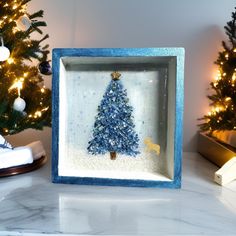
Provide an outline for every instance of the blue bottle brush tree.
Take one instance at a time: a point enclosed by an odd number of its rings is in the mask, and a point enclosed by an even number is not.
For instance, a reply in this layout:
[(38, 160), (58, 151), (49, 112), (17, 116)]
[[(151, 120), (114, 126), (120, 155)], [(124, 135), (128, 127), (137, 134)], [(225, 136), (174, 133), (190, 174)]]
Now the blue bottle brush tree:
[(100, 154), (104, 154), (110, 151), (110, 156), (111, 160), (115, 160), (117, 156), (117, 153), (123, 154), (131, 156), (135, 156), (139, 153), (138, 149), (139, 143), (139, 138), (137, 134), (134, 130), (135, 126), (133, 122), (133, 115), (132, 117), (133, 108), (128, 103), (129, 99), (128, 99), (126, 90), (124, 89), (122, 84), (119, 78), (121, 74), (117, 72), (111, 73), (112, 79), (109, 84), (104, 95), (102, 100), (98, 108), (98, 113), (95, 120), (93, 131), (93, 138), (88, 142), (88, 146), (87, 148), (89, 153), (95, 155)]

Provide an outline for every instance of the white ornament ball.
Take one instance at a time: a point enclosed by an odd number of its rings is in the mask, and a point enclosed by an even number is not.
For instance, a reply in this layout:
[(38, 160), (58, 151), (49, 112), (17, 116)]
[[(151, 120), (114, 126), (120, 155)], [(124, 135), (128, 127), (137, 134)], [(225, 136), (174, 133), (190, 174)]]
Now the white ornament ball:
[(17, 97), (19, 98), (16, 98), (13, 104), (13, 109), (20, 112), (23, 112), (26, 106), (26, 102), (21, 97)]
[(32, 23), (30, 19), (29, 19), (27, 15), (22, 15), (24, 16), (19, 17), (16, 22), (17, 28), (21, 30), (22, 31), (26, 31), (31, 27)]
[(8, 48), (4, 46), (0, 46), (0, 61), (6, 61), (9, 57), (10, 56), (10, 52)]

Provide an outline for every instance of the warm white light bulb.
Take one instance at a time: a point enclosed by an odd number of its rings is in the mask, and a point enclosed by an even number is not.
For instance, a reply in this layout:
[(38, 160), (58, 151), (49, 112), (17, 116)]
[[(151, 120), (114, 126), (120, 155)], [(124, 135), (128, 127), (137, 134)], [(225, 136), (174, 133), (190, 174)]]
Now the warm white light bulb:
[(12, 64), (14, 61), (14, 59), (10, 57), (7, 59), (8, 64)]

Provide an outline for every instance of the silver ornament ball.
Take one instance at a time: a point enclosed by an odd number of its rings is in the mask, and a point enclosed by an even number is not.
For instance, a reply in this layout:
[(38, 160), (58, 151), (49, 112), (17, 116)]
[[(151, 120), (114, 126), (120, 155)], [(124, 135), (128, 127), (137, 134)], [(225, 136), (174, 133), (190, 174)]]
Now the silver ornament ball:
[(17, 21), (16, 22), (18, 28), (22, 31), (26, 31), (31, 27), (32, 23), (32, 22), (27, 15), (22, 15), (24, 16), (19, 17)]
[(13, 109), (20, 112), (23, 112), (26, 106), (26, 102), (21, 97), (17, 97), (19, 98), (16, 98), (13, 104)]

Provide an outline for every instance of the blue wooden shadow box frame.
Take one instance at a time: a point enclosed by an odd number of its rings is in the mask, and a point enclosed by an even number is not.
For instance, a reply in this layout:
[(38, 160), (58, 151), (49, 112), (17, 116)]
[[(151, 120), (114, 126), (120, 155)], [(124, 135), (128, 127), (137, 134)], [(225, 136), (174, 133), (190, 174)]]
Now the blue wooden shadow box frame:
[[(182, 156), (182, 144), (183, 110), (184, 88), (184, 55), (185, 53), (183, 48), (89, 48), (58, 48), (53, 50), (53, 69), (52, 92), (52, 183), (59, 183), (76, 184), (87, 185), (96, 185), (117, 186), (140, 187), (150, 187), (173, 188), (181, 188)], [(173, 134), (174, 134), (174, 142), (173, 140), (174, 149), (173, 153), (174, 157), (174, 170), (173, 179), (170, 181), (164, 181), (133, 179), (121, 179), (103, 178), (68, 176), (60, 176), (58, 171), (59, 157), (59, 124), (60, 120), (59, 113), (59, 107), (60, 99), (59, 95), (60, 79), (60, 65), (62, 57), (138, 57), (172, 57), (176, 59), (175, 78), (175, 122)]]

